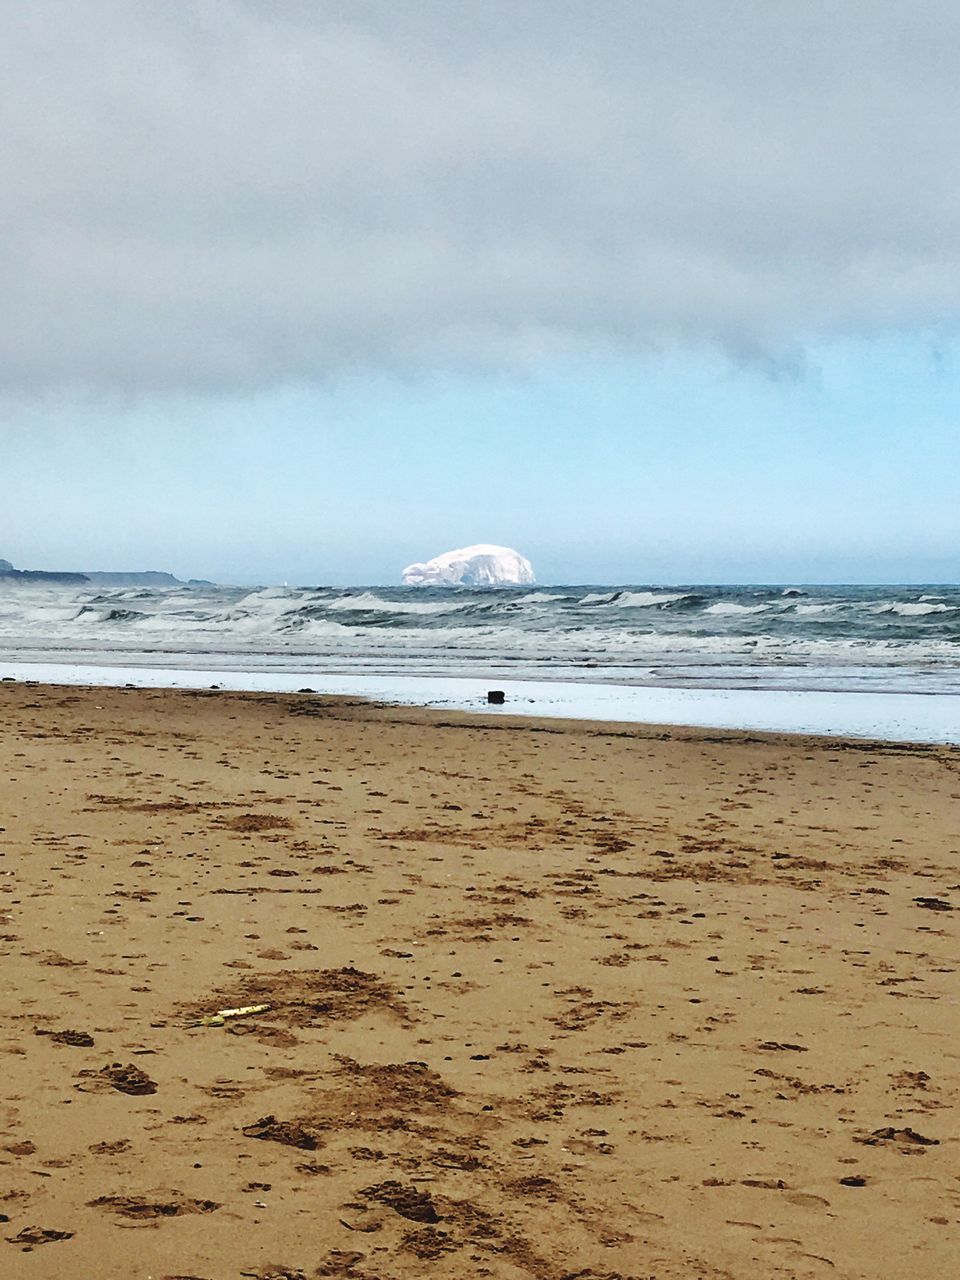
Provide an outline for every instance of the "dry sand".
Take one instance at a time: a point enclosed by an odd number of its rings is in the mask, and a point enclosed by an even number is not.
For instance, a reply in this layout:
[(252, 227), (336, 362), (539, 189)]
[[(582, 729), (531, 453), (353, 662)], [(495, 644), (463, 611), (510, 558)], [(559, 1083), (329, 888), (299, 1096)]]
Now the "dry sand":
[[(142, 1277), (573, 1278), (843, 1277), (882, 1280), (954, 1276), (960, 1268), (957, 922), (960, 914), (960, 750), (450, 716), (293, 696), (2, 686), (0, 690), (0, 953), (3, 957), (0, 1123), (0, 1271), (3, 1276), (123, 1280)], [(269, 1010), (214, 1026), (190, 1026), (203, 1014), (252, 1003)]]

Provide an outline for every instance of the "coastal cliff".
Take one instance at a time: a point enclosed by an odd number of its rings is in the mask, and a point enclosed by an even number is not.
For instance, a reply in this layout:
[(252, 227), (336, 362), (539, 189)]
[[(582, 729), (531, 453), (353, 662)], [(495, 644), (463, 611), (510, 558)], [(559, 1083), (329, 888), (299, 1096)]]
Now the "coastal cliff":
[(86, 584), (117, 587), (152, 587), (211, 586), (215, 584), (195, 578), (186, 583), (169, 572), (157, 571), (106, 572), (100, 571), (49, 571), (16, 569), (7, 559), (0, 559), (0, 585), (7, 583), (40, 583), (81, 585)]
[(34, 582), (58, 584), (74, 584), (79, 585), (89, 582), (89, 578), (85, 574), (77, 572), (56, 572), (16, 569), (8, 560), (0, 559), (0, 585), (7, 583), (13, 583)]

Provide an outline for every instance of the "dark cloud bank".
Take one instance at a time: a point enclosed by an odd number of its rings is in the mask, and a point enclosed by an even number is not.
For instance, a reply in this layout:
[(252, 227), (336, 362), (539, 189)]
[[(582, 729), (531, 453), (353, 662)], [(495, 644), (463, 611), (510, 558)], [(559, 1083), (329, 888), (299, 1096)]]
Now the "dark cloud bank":
[(951, 323), (957, 313), (960, 254), (960, 9), (952, 2), (746, 0), (288, 0), (139, 4), (122, 0), (22, 0), (0, 14), (0, 216), (0, 383), (9, 393), (246, 390), (363, 367), (402, 371), (451, 366), (524, 367), (553, 355), (685, 342), (716, 343), (737, 354), (779, 352), (812, 335)]

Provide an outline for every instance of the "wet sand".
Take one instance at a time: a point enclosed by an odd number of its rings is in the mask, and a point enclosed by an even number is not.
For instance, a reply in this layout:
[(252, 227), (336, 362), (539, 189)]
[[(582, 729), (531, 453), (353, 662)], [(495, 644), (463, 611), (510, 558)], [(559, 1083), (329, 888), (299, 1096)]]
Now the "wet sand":
[[(452, 1277), (516, 1280), (910, 1279), (954, 1274), (960, 1256), (958, 918), (960, 907), (960, 749), (452, 715), (286, 695), (59, 688), (0, 684), (0, 953), (3, 963), (0, 1112), (0, 1275), (13, 1278)], [(192, 1026), (219, 1009), (266, 1005), (260, 1012)]]

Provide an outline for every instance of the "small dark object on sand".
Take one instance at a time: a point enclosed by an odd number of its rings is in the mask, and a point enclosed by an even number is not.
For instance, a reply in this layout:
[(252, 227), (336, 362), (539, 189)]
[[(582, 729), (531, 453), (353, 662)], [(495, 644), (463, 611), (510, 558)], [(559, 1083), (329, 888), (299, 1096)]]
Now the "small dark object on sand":
[(16, 1244), (27, 1250), (42, 1244), (59, 1241), (68, 1240), (73, 1237), (73, 1232), (39, 1228), (35, 1227), (26, 1227), (19, 1232), (16, 1237), (6, 1237), (10, 1243)]
[(105, 1195), (88, 1202), (88, 1207), (98, 1207), (135, 1221), (151, 1221), (162, 1218), (176, 1217), (186, 1214), (214, 1212), (221, 1207), (218, 1202), (181, 1197), (167, 1201), (152, 1200), (143, 1196)]
[(939, 1140), (927, 1137), (908, 1127), (901, 1129), (890, 1127), (885, 1127), (875, 1131), (868, 1137), (862, 1140), (867, 1145), (876, 1145), (883, 1140), (903, 1144), (928, 1146), (939, 1145)]
[(391, 1180), (361, 1190), (359, 1194), (368, 1199), (382, 1203), (393, 1209), (399, 1215), (414, 1221), (432, 1223), (439, 1221), (439, 1216), (429, 1194), (412, 1187), (405, 1186), (397, 1181)]
[(126, 1094), (138, 1096), (156, 1093), (158, 1085), (152, 1080), (140, 1069), (133, 1064), (122, 1065), (117, 1062), (101, 1069), (98, 1075), (115, 1089)]
[(89, 1033), (75, 1030), (53, 1031), (42, 1029), (36, 1029), (35, 1034), (49, 1037), (53, 1043), (62, 1044), (75, 1047), (90, 1047), (94, 1045), (94, 1039)]
[(487, 694), (487, 700), (488, 704), (499, 705), (503, 705), (505, 701), (505, 692), (502, 690), (489, 690)]
[(279, 1121), (272, 1115), (268, 1115), (249, 1125), (243, 1127), (242, 1132), (247, 1137), (277, 1142), (305, 1150), (316, 1150), (320, 1144), (316, 1136), (307, 1129), (295, 1122)]

